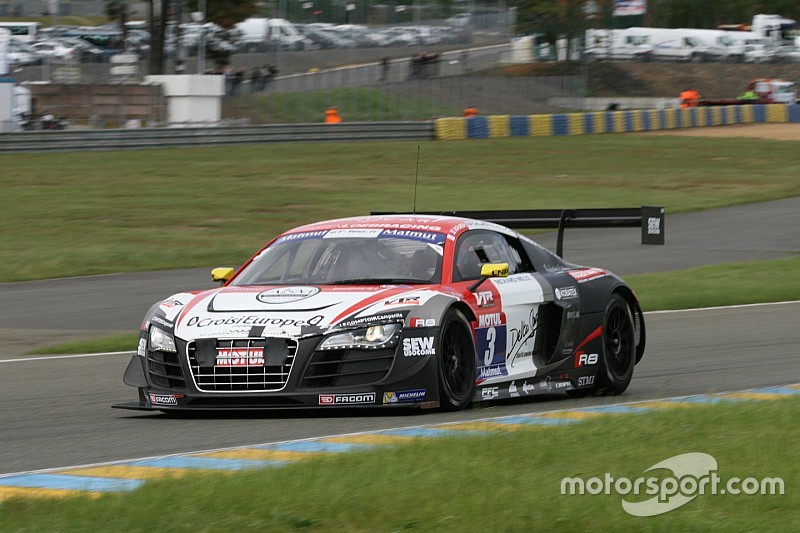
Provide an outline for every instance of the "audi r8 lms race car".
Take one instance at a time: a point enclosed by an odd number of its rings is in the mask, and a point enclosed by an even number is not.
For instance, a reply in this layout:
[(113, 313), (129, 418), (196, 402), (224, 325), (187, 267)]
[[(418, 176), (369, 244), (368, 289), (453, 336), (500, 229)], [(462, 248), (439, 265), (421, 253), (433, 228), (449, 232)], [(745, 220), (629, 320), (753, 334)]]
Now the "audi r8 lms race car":
[(176, 294), (154, 305), (143, 318), (137, 351), (124, 373), (124, 382), (138, 389), (138, 401), (118, 404), (113, 407), (160, 411), (355, 406), (463, 409), (472, 402), (562, 392), (577, 396), (591, 394), (619, 394), (626, 390), (645, 347), (645, 327), (639, 301), (625, 282), (604, 269), (574, 265), (517, 232), (484, 219), (418, 215), (375, 215), (320, 222), (289, 230), (275, 238), (238, 269), (213, 269), (212, 278), (223, 283), (214, 289)]

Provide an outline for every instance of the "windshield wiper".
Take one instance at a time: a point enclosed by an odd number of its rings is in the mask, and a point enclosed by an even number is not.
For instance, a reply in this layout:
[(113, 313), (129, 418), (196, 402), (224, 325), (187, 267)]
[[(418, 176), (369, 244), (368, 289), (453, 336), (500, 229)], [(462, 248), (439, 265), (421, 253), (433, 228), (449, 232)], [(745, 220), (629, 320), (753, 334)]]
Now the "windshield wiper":
[(426, 280), (407, 278), (355, 278), (351, 279), (341, 280), (331, 282), (328, 284), (333, 285), (360, 284), (430, 284), (430, 281)]

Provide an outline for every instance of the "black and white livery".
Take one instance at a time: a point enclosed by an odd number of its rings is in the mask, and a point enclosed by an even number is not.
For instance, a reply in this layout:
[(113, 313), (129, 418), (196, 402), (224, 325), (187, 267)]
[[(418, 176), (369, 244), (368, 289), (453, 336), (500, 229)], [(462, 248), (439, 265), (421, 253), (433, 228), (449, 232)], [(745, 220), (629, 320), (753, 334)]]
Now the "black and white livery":
[(571, 264), (519, 233), (490, 221), (448, 216), (414, 215), (376, 215), (320, 222), (289, 230), (268, 243), (239, 269), (215, 269), (211, 276), (224, 284), (214, 289), (176, 294), (154, 305), (143, 319), (137, 351), (124, 373), (124, 381), (138, 390), (138, 401), (114, 405), (120, 408), (169, 411), (176, 410), (327, 408), (339, 406), (463, 409), (472, 402), (564, 392), (571, 395), (620, 394), (626, 390), (645, 347), (645, 325), (636, 295), (622, 279), (603, 269)]

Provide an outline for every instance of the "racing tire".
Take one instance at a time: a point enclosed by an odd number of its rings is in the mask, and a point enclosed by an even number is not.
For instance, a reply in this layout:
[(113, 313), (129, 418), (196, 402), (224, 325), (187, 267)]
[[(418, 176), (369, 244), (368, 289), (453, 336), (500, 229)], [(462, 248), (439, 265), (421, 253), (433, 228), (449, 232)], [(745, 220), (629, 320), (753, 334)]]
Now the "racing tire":
[(595, 395), (620, 395), (627, 389), (632, 377), (636, 357), (635, 334), (633, 317), (628, 303), (618, 294), (613, 294), (606, 308), (603, 325), (602, 342), (602, 352), (599, 365)]
[(476, 370), (475, 347), (471, 329), (468, 321), (460, 311), (453, 309), (446, 313), (442, 322), (438, 345), (437, 360), (440, 409), (447, 411), (456, 411), (466, 408), (470, 403), (474, 395)]

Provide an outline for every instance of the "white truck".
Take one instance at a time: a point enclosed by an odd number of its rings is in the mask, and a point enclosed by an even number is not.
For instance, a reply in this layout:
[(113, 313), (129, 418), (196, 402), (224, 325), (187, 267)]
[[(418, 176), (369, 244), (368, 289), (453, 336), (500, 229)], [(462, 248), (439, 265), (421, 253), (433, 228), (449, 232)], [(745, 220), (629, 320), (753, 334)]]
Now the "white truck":
[(677, 29), (682, 36), (694, 37), (706, 50), (706, 58), (711, 60), (729, 62), (765, 63), (771, 60), (774, 53), (765, 41), (753, 32), (716, 30), (712, 29)]
[(629, 35), (644, 37), (653, 47), (653, 58), (657, 60), (701, 62), (706, 61), (710, 56), (709, 49), (696, 37), (679, 29), (663, 28), (633, 27), (625, 30)]
[(234, 25), (238, 35), (239, 49), (244, 52), (256, 52), (286, 50), (305, 50), (313, 47), (313, 42), (303, 36), (293, 24), (286, 19), (272, 18), (252, 17)]
[(587, 29), (585, 36), (584, 55), (590, 59), (599, 59), (645, 61), (651, 60), (653, 55), (653, 47), (645, 36), (632, 34), (623, 29)]
[(758, 14), (753, 17), (751, 27), (751, 31), (770, 42), (775, 46), (794, 46), (794, 33), (797, 27), (796, 21), (772, 14)]

